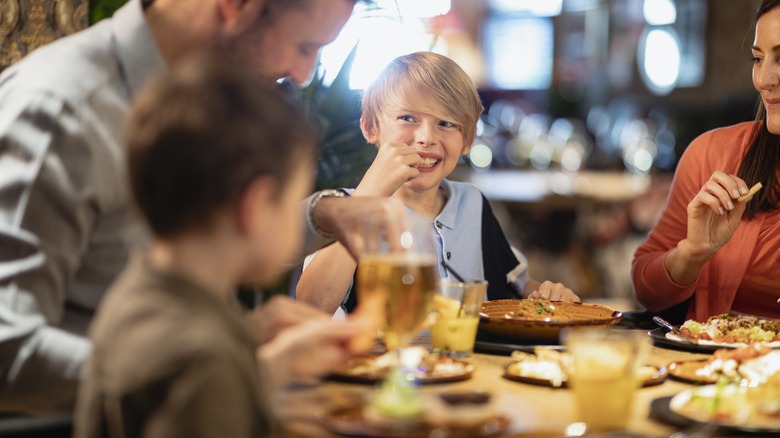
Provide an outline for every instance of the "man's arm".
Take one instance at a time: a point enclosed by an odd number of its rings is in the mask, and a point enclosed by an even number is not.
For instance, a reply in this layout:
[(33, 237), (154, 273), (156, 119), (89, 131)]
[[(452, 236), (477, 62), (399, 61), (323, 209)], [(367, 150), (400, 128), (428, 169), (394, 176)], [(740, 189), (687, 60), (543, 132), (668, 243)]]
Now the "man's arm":
[[(307, 209), (310, 203), (306, 201), (307, 213), (311, 218), (310, 222), (320, 229), (320, 234), (308, 227), (305, 244), (300, 259), (333, 242), (334, 238), (343, 244), (353, 258), (357, 259), (362, 249), (361, 234), (361, 223), (369, 216), (378, 218), (383, 222), (379, 225), (386, 230), (389, 236), (387, 241), (395, 241), (405, 227), (406, 211), (402, 203), (396, 199), (376, 196), (362, 196), (358, 197), (345, 197), (341, 198), (331, 197), (322, 198), (311, 210)], [(335, 237), (330, 239), (322, 235), (323, 232)]]
[(54, 97), (41, 95), (6, 95), (1, 98), (0, 115), (0, 410), (15, 411), (47, 411), (72, 408), (82, 363), (89, 351), (89, 344), (82, 333), (71, 334), (56, 326), (63, 322), (67, 288), (72, 286), (75, 271), (79, 268), (94, 217), (90, 207), (87, 165), (91, 160), (80, 118), (75, 115), (64, 102)]
[[(47, 325), (40, 317), (30, 314), (24, 315), (9, 309), (4, 305), (0, 305), (0, 352), (3, 384), (0, 399), (0, 411), (17, 412), (36, 412), (69, 411), (74, 404), (82, 365), (89, 353), (89, 342), (84, 338)], [(14, 293), (4, 288), (0, 292), (4, 295)]]
[(319, 192), (316, 192), (302, 202), (301, 205), (304, 217), (306, 217), (304, 235), (304, 245), (299, 257), (301, 261), (306, 255), (313, 253), (322, 248), (334, 242), (336, 238), (323, 235), (321, 229), (316, 229), (313, 227), (315, 218), (313, 216), (312, 205), (312, 200), (317, 196)]

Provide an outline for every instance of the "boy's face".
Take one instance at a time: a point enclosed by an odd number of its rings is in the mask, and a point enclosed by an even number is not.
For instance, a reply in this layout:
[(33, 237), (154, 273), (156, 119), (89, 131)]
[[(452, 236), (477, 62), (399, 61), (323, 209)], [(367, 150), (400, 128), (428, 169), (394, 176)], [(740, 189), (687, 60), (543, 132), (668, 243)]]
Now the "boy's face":
[(429, 113), (414, 111), (402, 108), (391, 108), (379, 115), (378, 125), (374, 132), (367, 134), (367, 140), (381, 148), (385, 143), (401, 143), (414, 147), (422, 160), (422, 164), (418, 167), (419, 175), (412, 180), (404, 184), (405, 187), (418, 191), (434, 188), (455, 169), (460, 157), (468, 153), (470, 146), (465, 144), (464, 138), (459, 126), (452, 121), (442, 119)]
[(252, 263), (254, 267), (262, 266), (266, 272), (260, 273), (255, 270), (249, 273), (252, 277), (244, 280), (263, 283), (272, 282), (275, 278), (292, 259), (299, 249), (304, 220), (300, 203), (311, 191), (313, 180), (312, 161), (307, 158), (297, 165), (285, 186), (275, 190), (281, 190), (276, 196), (259, 203), (256, 207), (262, 210), (253, 224), (248, 238), (252, 240), (257, 260)]

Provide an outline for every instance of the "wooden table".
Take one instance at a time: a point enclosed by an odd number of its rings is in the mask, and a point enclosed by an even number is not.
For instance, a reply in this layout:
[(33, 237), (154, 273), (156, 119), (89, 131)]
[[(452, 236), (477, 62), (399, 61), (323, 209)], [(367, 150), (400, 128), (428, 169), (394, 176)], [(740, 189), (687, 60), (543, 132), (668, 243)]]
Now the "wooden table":
[[(495, 396), (501, 413), (512, 421), (506, 436), (527, 434), (531, 436), (542, 432), (561, 433), (567, 425), (575, 421), (573, 396), (569, 390), (543, 387), (503, 379), (503, 368), (511, 359), (506, 356), (475, 354), (469, 359), (477, 368), (471, 379), (462, 382), (422, 386), (418, 389), (423, 395), (452, 390), (487, 390)], [(354, 404), (368, 396), (374, 387), (370, 385), (350, 384), (325, 381), (298, 385), (278, 395), (275, 404), (285, 426), (293, 437), (333, 437), (320, 425), (319, 418), (334, 408)], [(648, 417), (650, 404), (653, 399), (673, 395), (692, 386), (668, 379), (663, 384), (638, 390), (628, 428), (630, 432), (654, 436), (667, 436), (676, 431), (675, 427), (656, 422)], [(706, 358), (708, 355), (665, 349), (652, 346), (646, 364), (659, 366), (666, 365), (674, 361)]]

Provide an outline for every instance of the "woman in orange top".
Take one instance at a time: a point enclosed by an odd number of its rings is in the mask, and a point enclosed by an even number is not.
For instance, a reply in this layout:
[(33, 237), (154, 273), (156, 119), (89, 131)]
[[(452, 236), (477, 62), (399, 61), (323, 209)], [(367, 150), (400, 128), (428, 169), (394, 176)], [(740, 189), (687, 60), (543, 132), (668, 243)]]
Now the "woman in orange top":
[[(733, 311), (780, 318), (780, 189), (778, 180), (780, 160), (780, 0), (764, 0), (758, 10), (753, 52), (753, 83), (761, 99), (755, 122), (749, 122), (708, 132), (694, 140), (682, 156), (676, 172), (667, 206), (659, 222), (634, 255), (632, 274), (637, 300), (651, 311), (663, 311), (678, 305), (687, 306), (686, 317), (702, 321), (712, 315)], [(763, 189), (745, 199), (750, 187), (759, 182), (763, 185)]]

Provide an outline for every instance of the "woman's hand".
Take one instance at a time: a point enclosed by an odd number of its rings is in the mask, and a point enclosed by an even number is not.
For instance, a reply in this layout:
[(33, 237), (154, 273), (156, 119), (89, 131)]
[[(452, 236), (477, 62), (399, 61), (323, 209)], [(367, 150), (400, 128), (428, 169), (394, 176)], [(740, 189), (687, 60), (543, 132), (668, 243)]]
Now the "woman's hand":
[(355, 196), (390, 196), (398, 190), (403, 184), (419, 175), (418, 167), (421, 159), (414, 147), (399, 143), (387, 143), (380, 146), (378, 153), (372, 164), (357, 187), (354, 193)]
[(687, 206), (687, 236), (674, 248), (667, 253), (663, 263), (672, 280), (679, 285), (685, 286), (693, 284), (697, 279), (702, 266), (721, 248), (730, 240), (740, 223), (750, 197), (741, 201), (738, 198), (749, 193), (747, 184), (736, 175), (728, 175), (721, 171), (715, 171)]
[(709, 259), (713, 255), (730, 240), (740, 223), (749, 199), (739, 202), (737, 198), (749, 192), (747, 184), (741, 179), (734, 175), (728, 175), (720, 171), (715, 171), (687, 207), (688, 222), (687, 231), (687, 246), (696, 258)]

